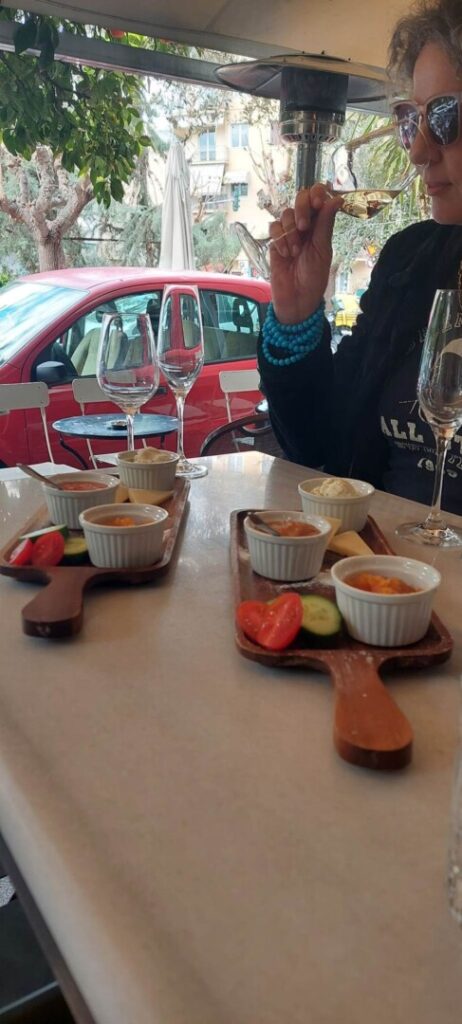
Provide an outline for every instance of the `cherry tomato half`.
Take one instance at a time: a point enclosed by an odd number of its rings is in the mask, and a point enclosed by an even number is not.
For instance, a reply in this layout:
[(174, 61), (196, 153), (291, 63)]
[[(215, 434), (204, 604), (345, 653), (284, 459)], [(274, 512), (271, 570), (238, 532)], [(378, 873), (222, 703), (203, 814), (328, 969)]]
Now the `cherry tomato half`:
[(38, 537), (33, 546), (31, 561), (32, 565), (41, 567), (58, 565), (64, 554), (65, 543), (64, 538), (60, 532), (56, 531)]
[(258, 633), (267, 609), (267, 606), (265, 602), (253, 600), (248, 600), (241, 602), (237, 609), (236, 616), (237, 624), (248, 638), (257, 643)]
[(19, 567), (29, 565), (31, 562), (34, 546), (32, 540), (28, 538), (26, 538), (16, 545), (9, 557), (9, 564)]
[(303, 611), (302, 601), (299, 594), (293, 593), (287, 593), (280, 596), (266, 606), (266, 611), (256, 637), (257, 642), (267, 649), (276, 651), (285, 649), (296, 637), (301, 627)]

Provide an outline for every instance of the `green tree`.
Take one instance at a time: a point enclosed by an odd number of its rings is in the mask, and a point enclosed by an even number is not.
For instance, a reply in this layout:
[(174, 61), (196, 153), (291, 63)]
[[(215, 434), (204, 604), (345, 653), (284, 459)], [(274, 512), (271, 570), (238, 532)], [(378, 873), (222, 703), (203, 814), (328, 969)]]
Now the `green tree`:
[[(78, 217), (93, 197), (113, 212), (124, 197), (129, 183), (132, 190), (142, 178), (150, 149), (162, 151), (165, 147), (154, 131), (146, 128), (155, 113), (149, 83), (139, 77), (65, 64), (53, 59), (59, 37), (56, 23), (51, 19), (1, 9), (0, 19), (15, 21), (16, 54), (0, 53), (0, 144), (0, 209), (13, 221), (18, 242), (29, 231), (37, 248), (38, 258), (32, 267), (29, 261), (24, 269), (51, 269), (66, 265), (67, 261), (86, 262), (79, 241)], [(128, 235), (128, 256), (135, 262), (141, 262), (143, 245), (149, 262), (156, 259), (158, 232), (152, 208), (141, 199), (131, 218), (119, 212), (118, 236)], [(80, 35), (92, 34), (108, 38), (106, 30), (65, 23), (59, 26)], [(186, 49), (130, 35), (124, 41), (159, 49)], [(23, 52), (30, 47), (39, 48), (40, 56), (35, 58)], [(86, 252), (95, 254), (95, 247), (86, 245)], [(65, 241), (72, 232), (72, 242)]]
[[(59, 157), (55, 158), (50, 148), (44, 145), (37, 146), (33, 160), (28, 165), (20, 156), (12, 156), (2, 144), (0, 148), (0, 210), (10, 217), (12, 221), (25, 227), (36, 245), (40, 270), (56, 269), (66, 265), (62, 241), (63, 237), (77, 220), (81, 212), (93, 197), (93, 189), (88, 176), (75, 179), (65, 170)], [(16, 197), (11, 197), (11, 181), (16, 183)]]
[(193, 238), (197, 269), (212, 269), (219, 272), (227, 272), (237, 257), (240, 249), (240, 244), (235, 234), (229, 230), (229, 226), (226, 221), (226, 214), (222, 212), (204, 218), (200, 223), (193, 225)]
[[(11, 153), (30, 160), (38, 145), (48, 146), (66, 171), (89, 177), (95, 197), (107, 205), (112, 199), (122, 199), (123, 184), (128, 181), (142, 147), (150, 145), (139, 109), (142, 80), (136, 76), (65, 63), (54, 59), (54, 51), (59, 39), (57, 22), (52, 19), (1, 8), (0, 19), (17, 23), (15, 34), (16, 53), (0, 52), (0, 139)], [(63, 22), (61, 27), (80, 35), (93, 34), (107, 38), (106, 31)], [(36, 58), (25, 53), (31, 46), (40, 49), (40, 56)]]
[[(391, 235), (417, 221), (426, 218), (429, 214), (421, 181), (417, 179), (379, 215), (365, 222), (340, 213), (336, 218), (333, 239), (333, 254), (332, 273), (334, 277), (339, 271), (348, 271), (356, 260), (373, 250), (373, 254), (370, 258), (370, 265), (376, 261), (384, 244)], [(409, 165), (406, 157), (393, 136), (378, 140), (372, 147), (365, 145), (358, 150), (359, 169), (376, 173), (384, 185), (396, 181)], [(355, 112), (348, 112), (341, 141), (348, 142), (387, 124), (389, 120)], [(327, 159), (324, 166), (324, 173), (328, 176)]]

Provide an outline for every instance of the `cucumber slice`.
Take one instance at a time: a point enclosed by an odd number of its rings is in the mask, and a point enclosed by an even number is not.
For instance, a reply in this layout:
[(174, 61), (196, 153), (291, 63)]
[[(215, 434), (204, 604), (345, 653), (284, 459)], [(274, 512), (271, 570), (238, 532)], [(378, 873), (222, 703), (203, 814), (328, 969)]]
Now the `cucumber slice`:
[(64, 552), (62, 562), (65, 564), (72, 565), (84, 563), (88, 562), (88, 550), (86, 542), (84, 538), (79, 536), (74, 536), (66, 538)]
[(303, 608), (302, 627), (307, 637), (314, 641), (325, 643), (336, 639), (342, 628), (342, 617), (336, 604), (330, 599), (314, 594), (301, 595), (301, 599)]
[(69, 533), (69, 528), (63, 524), (54, 525), (35, 531), (22, 535), (20, 539), (30, 539), (33, 541), (44, 535), (55, 532), (61, 533), (64, 538), (68, 537)]

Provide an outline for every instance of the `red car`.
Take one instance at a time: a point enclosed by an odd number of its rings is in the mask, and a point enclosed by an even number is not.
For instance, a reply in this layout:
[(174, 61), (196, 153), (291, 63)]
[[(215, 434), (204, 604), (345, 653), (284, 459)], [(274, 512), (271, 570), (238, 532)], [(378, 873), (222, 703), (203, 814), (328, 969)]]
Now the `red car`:
[[(170, 282), (187, 282), (197, 284), (200, 294), (204, 328), (205, 364), (187, 399), (185, 407), (185, 449), (188, 456), (198, 455), (202, 442), (209, 432), (227, 421), (225, 400), (219, 386), (219, 370), (255, 368), (257, 340), (270, 298), (269, 284), (263, 280), (200, 272), (171, 272), (136, 268), (99, 267), (55, 271), (22, 277), (0, 289), (0, 384), (44, 381), (49, 387), (50, 403), (46, 413), (55, 461), (63, 462), (63, 451), (59, 444), (59, 436), (51, 426), (54, 420), (80, 414), (73, 396), (71, 382), (76, 376), (95, 376), (97, 343), (102, 315), (106, 312), (149, 312), (155, 323), (161, 304), (163, 286)], [(0, 465), (8, 466), (20, 463), (48, 461), (39, 414), (35, 411), (17, 411), (0, 417)], [(176, 413), (175, 400), (162, 380), (159, 392), (142, 410), (171, 415)], [(260, 395), (256, 392), (234, 397), (233, 416), (242, 416), (252, 412)], [(86, 443), (70, 438), (71, 447), (87, 458)], [(94, 442), (96, 452), (113, 451), (117, 445)], [(115, 407), (110, 403), (89, 409), (96, 412), (112, 411)], [(167, 447), (176, 447), (176, 437), (175, 433), (166, 438)]]

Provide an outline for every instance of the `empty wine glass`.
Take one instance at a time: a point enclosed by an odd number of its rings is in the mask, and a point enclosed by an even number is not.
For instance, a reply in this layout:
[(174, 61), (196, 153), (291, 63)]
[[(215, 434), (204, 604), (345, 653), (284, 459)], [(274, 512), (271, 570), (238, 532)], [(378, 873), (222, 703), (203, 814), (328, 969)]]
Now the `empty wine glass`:
[(146, 314), (123, 314), (116, 313), (103, 315), (98, 352), (96, 375), (101, 388), (108, 398), (122, 409), (126, 417), (128, 450), (134, 450), (134, 414), (156, 393), (159, 382), (159, 369), (156, 354), (155, 341), (150, 317)]
[[(405, 153), (397, 144), (390, 146), (390, 141), (395, 141), (395, 126), (388, 125), (335, 147), (325, 149), (322, 161), (322, 176), (332, 196), (342, 195), (343, 203), (340, 212), (361, 220), (369, 220), (388, 207), (399, 194), (403, 192), (418, 175), (418, 169), (410, 163)], [(235, 222), (234, 228), (243, 249), (252, 265), (263, 278), (270, 279), (269, 251), (273, 238), (255, 239), (242, 222)], [(290, 231), (278, 237), (286, 237)]]
[(158, 329), (157, 350), (160, 368), (165, 377), (176, 399), (178, 422), (178, 452), (177, 475), (190, 479), (204, 476), (208, 472), (205, 466), (189, 462), (185, 456), (183, 442), (184, 408), (185, 400), (203, 366), (204, 358), (203, 329), (199, 293), (196, 286), (185, 284), (171, 284), (164, 288)]
[(422, 354), (417, 387), (417, 394), (421, 410), (434, 433), (436, 444), (436, 458), (434, 488), (430, 512), (423, 522), (402, 524), (396, 531), (398, 535), (418, 543), (442, 547), (457, 547), (462, 545), (462, 530), (448, 526), (441, 512), (441, 499), (444, 475), (444, 467), (447, 451), (453, 437), (462, 423), (462, 292), (458, 290), (438, 290), (435, 296), (428, 325)]

